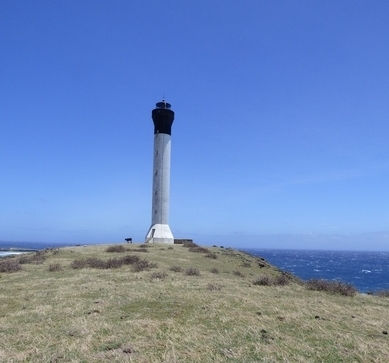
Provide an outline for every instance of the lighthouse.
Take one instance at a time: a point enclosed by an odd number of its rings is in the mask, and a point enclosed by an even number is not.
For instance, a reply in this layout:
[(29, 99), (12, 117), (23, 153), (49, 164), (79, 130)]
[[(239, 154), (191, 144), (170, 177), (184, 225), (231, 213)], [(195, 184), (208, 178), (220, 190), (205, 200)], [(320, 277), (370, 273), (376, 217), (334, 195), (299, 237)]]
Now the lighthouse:
[(154, 143), (153, 166), (152, 204), (152, 211), (151, 226), (146, 236), (145, 243), (174, 243), (174, 238), (169, 226), (169, 205), (170, 183), (170, 170), (171, 148), (171, 130), (174, 119), (174, 113), (171, 109), (171, 105), (164, 100), (156, 104), (156, 108), (152, 110), (152, 117), (154, 125)]

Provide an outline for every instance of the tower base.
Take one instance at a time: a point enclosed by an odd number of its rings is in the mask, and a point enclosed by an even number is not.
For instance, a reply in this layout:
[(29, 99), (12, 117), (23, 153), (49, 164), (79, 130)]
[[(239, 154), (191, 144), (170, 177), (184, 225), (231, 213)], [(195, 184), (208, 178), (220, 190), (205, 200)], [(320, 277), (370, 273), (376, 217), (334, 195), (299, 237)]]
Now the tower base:
[(145, 244), (146, 243), (161, 243), (174, 244), (174, 238), (170, 229), (169, 225), (165, 224), (155, 224), (150, 227), (150, 228), (146, 236)]

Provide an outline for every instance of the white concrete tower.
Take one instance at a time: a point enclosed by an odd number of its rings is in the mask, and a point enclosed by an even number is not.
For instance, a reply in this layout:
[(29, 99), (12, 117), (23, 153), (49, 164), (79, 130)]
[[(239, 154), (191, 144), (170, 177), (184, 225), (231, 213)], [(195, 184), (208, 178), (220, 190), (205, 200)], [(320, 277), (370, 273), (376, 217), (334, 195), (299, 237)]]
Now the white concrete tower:
[(154, 147), (153, 170), (152, 205), (152, 221), (151, 226), (146, 236), (145, 243), (174, 243), (174, 238), (169, 226), (169, 204), (170, 182), (171, 137), (171, 129), (174, 118), (174, 113), (171, 109), (171, 105), (164, 100), (156, 104), (156, 108), (152, 110), (152, 117), (154, 125)]

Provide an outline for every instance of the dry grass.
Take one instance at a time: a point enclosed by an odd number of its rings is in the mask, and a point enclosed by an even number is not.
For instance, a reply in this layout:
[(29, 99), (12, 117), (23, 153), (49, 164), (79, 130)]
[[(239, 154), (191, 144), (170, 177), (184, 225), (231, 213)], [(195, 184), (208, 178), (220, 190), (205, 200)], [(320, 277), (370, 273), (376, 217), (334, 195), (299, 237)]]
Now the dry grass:
[[(132, 252), (116, 260), (128, 259), (118, 268), (73, 268), (74, 261), (107, 261), (106, 246), (77, 247), (60, 249), (59, 253), (47, 252), (42, 264), (24, 264), (22, 270), (0, 273), (0, 363), (40, 362), (198, 362), (310, 362), (389, 362), (389, 336), (383, 333), (389, 330), (389, 299), (371, 295), (357, 294), (352, 297), (311, 290), (286, 276), (289, 284), (265, 286), (252, 284), (255, 277), (265, 275), (275, 282), (284, 275), (264, 261), (230, 249), (208, 248), (219, 257), (211, 260), (200, 253), (190, 253), (188, 248), (175, 244), (172, 249), (160, 250), (161, 245), (148, 245), (147, 268), (139, 270), (133, 269), (139, 261), (144, 261), (141, 253)], [(188, 268), (198, 269), (202, 273), (194, 277), (184, 274)], [(59, 264), (63, 271), (48, 273), (49, 266)], [(232, 273), (242, 268), (246, 260), (243, 278)], [(164, 273), (173, 267), (182, 267), (177, 273)]]

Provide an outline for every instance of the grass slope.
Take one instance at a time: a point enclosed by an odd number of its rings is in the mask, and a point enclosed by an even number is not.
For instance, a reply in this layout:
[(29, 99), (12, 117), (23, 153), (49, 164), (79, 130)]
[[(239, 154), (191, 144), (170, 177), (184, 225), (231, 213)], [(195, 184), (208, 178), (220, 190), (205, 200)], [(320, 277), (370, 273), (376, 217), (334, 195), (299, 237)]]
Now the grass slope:
[[(24, 258), (21, 271), (0, 273), (0, 362), (246, 362), (389, 362), (389, 335), (382, 333), (389, 330), (389, 299), (361, 294), (351, 297), (309, 290), (296, 280), (285, 286), (265, 286), (252, 284), (260, 275), (275, 279), (286, 276), (265, 261), (231, 249), (209, 248), (209, 251), (177, 245), (172, 246), (150, 245), (146, 248), (136, 245), (124, 245), (116, 250), (121, 252), (106, 252), (107, 246), (96, 246), (64, 248)], [(125, 256), (139, 256), (126, 259), (130, 264), (118, 263)], [(88, 267), (88, 261), (95, 264), (96, 268)], [(21, 256), (6, 260), (16, 261)]]

